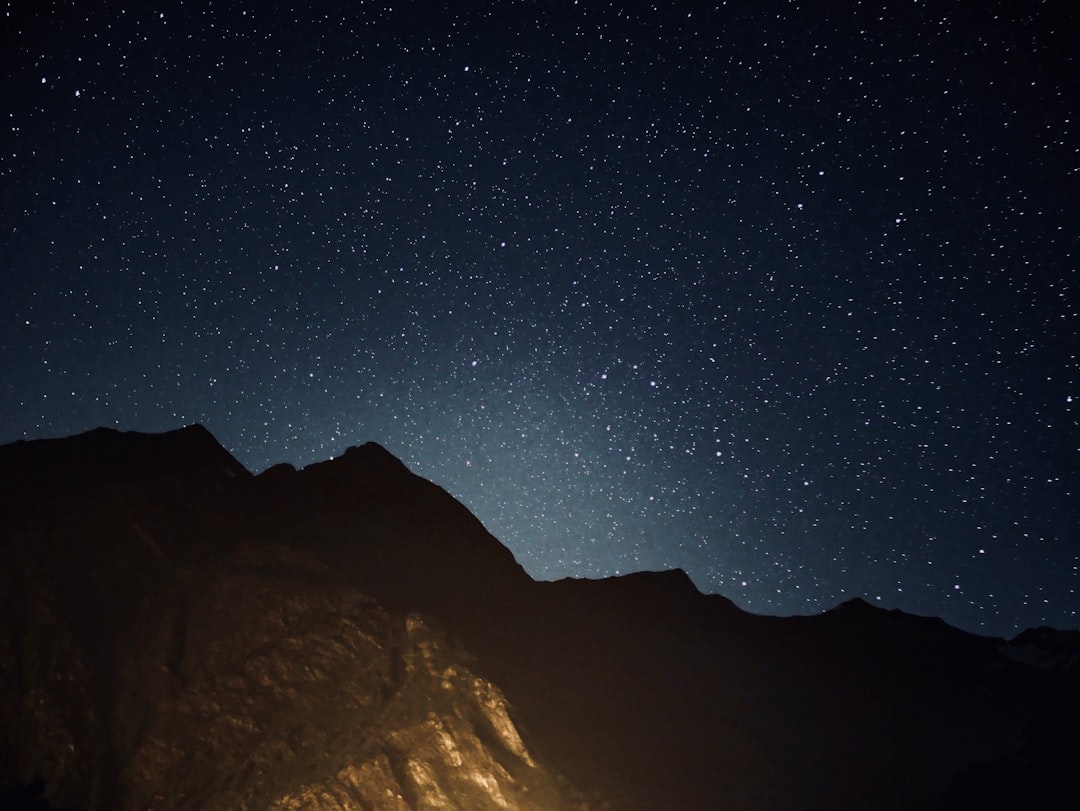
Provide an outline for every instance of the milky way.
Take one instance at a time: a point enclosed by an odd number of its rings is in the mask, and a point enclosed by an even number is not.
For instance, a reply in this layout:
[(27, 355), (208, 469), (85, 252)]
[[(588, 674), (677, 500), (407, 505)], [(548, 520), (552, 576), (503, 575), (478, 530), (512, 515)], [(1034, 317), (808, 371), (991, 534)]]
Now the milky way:
[(18, 0), (6, 4), (1, 179), (0, 441), (65, 435), (103, 425), (154, 432), (200, 421), (253, 472), (285, 460), (300, 467), (373, 439), (463, 501), (535, 577), (592, 576), (681, 566), (699, 586), (759, 613), (814, 613), (856, 596), (986, 633), (1010, 634), (1027, 625), (1080, 625), (1077, 224), (1080, 217), (1076, 100), (1080, 97), (1069, 4), (1005, 3), (720, 4), (469, 3), (453, 11), (431, 4), (158, 4), (57, 9)]

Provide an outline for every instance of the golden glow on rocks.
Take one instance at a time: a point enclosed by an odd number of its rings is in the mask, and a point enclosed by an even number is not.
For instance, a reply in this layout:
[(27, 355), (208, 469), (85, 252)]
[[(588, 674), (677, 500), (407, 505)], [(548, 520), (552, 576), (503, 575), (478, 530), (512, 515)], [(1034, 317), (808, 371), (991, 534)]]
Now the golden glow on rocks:
[[(276, 811), (321, 811), (449, 809), (480, 811), (574, 807), (558, 799), (563, 788), (531, 758), (500, 690), (465, 666), (457, 649), (419, 613), (394, 617), (356, 589), (328, 583), (313, 589), (308, 579), (272, 573), (273, 554), (254, 569), (195, 575), (189, 587), (201, 595), (165, 626), (183, 630), (182, 637), (160, 640), (162, 620), (146, 619), (145, 635), (124, 658), (128, 684), (122, 695), (135, 695), (138, 683), (154, 702), (126, 769), (131, 801), (125, 811), (148, 808), (165, 811), (198, 801), (201, 811), (266, 808)], [(152, 664), (157, 651), (171, 661), (165, 666)], [(135, 708), (120, 706), (120, 716)]]

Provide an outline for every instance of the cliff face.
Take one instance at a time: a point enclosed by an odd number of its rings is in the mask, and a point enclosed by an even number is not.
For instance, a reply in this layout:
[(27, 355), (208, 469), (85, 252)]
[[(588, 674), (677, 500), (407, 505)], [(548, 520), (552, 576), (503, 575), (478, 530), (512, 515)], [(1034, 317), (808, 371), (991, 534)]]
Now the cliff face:
[(782, 619), (747, 615), (722, 597), (701, 595), (682, 572), (645, 573), (601, 581), (534, 582), (465, 508), (372, 443), (300, 471), (282, 465), (253, 478), (199, 426), (156, 436), (99, 431), (67, 439), (0, 447), (0, 687), (0, 790), (41, 777), (53, 805), (84, 811), (100, 809), (681, 809), (934, 808), (963, 771), (951, 808), (983, 786), (968, 767), (1043, 750), (1024, 738), (1049, 689), (1062, 707), (1075, 692), (1075, 662), (1076, 635), (1025, 637), (1011, 645), (856, 601), (820, 616)]
[(118, 794), (124, 808), (289, 809), (387, 808), (538, 809), (560, 807), (560, 788), (533, 760), (510, 717), (505, 699), (496, 687), (470, 669), (468, 657), (419, 614), (393, 615), (360, 591), (327, 579), (322, 566), (299, 566), (292, 551), (253, 550), (224, 568), (180, 572), (177, 593), (140, 618), (119, 647), (125, 657), (117, 662), (118, 692), (112, 717), (114, 743), (119, 753)]
[[(522, 741), (499, 689), (470, 669), (469, 657), (419, 614), (392, 615), (365, 594), (321, 577), (320, 566), (307, 567), (289, 551), (251, 550), (223, 564), (182, 570), (164, 592), (141, 604), (113, 640), (76, 641), (57, 620), (56, 601), (37, 600), (28, 634), (23, 634), (20, 676), (30, 687), (4, 716), (20, 734), (14, 744), (21, 774), (48, 774), (53, 801), (72, 807), (142, 809), (329, 809), (382, 808), (540, 809), (575, 806), (568, 793), (537, 766)], [(92, 689), (103, 654), (111, 656), (112, 691)]]

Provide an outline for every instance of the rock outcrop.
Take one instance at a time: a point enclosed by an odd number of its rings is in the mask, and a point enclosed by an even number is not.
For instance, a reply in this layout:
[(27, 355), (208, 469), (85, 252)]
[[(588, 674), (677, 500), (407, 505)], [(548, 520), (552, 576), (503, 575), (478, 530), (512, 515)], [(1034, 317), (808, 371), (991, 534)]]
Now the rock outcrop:
[(341, 583), (319, 579), (319, 567), (297, 569), (292, 552), (251, 551), (227, 568), (180, 573), (177, 593), (141, 616), (120, 648), (126, 656), (116, 664), (119, 680), (112, 727), (119, 754), (119, 806), (132, 809), (277, 809), (284, 811), (374, 808), (544, 809), (569, 806), (556, 783), (533, 761), (510, 716), (506, 700), (496, 687), (470, 669), (469, 658), (420, 614), (391, 615), (368, 596)]

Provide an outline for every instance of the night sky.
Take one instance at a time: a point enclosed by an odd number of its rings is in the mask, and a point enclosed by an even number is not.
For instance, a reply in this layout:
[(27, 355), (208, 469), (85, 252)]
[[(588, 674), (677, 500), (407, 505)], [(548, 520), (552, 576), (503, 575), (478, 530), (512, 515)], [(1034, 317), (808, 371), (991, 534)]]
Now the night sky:
[(986, 633), (1009, 635), (1026, 626), (1080, 627), (1080, 138), (1076, 135), (1080, 79), (1072, 2), (656, 3), (529, 2), (417, 3), (111, 3), (10, 0), (2, 17), (3, 128), (0, 137), (0, 442), (66, 435), (101, 426), (156, 432), (201, 422), (253, 473), (284, 460), (301, 467), (372, 439), (463, 501), (537, 579), (683, 567), (699, 587), (761, 614), (817, 613), (856, 596)]

